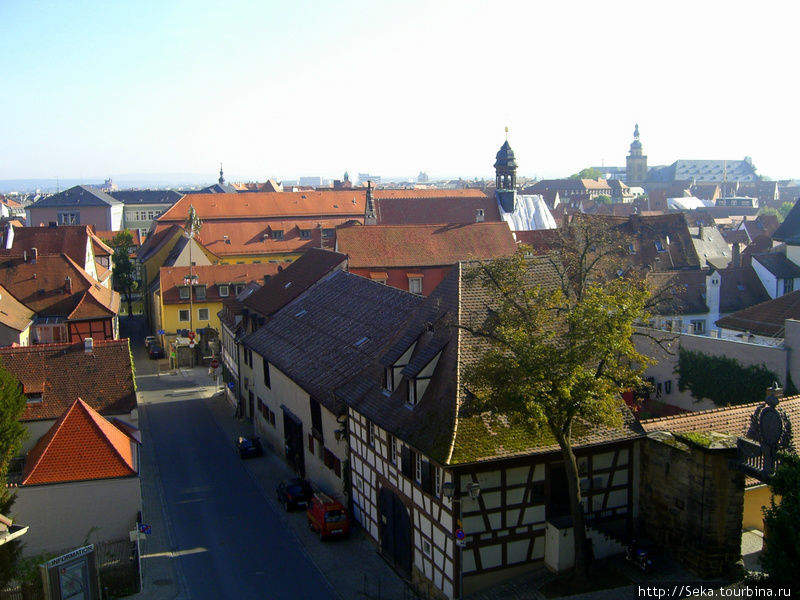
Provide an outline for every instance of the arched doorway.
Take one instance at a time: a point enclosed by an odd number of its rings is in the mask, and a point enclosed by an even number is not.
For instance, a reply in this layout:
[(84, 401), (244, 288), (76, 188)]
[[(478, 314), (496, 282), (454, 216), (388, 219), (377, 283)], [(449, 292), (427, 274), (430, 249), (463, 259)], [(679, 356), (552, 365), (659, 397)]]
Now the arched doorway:
[(383, 487), (380, 491), (379, 499), (381, 550), (384, 557), (406, 578), (411, 578), (412, 551), (411, 546), (411, 526), (409, 514), (399, 496), (390, 489)]

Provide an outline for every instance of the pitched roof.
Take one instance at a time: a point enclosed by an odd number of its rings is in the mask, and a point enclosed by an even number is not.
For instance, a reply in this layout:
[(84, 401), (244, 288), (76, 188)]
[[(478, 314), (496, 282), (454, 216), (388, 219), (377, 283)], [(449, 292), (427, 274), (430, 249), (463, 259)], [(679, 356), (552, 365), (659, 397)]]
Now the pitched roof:
[(771, 337), (783, 337), (785, 319), (800, 319), (800, 290), (776, 298), (762, 302), (721, 318), (715, 323), (722, 328), (743, 331), (747, 331), (754, 334)]
[(752, 260), (759, 263), (769, 272), (777, 278), (781, 279), (786, 278), (796, 278), (800, 277), (800, 267), (786, 257), (783, 253), (775, 252), (776, 253), (752, 254)]
[[(478, 325), (489, 316), (492, 302), (478, 282), (465, 277), (468, 267), (467, 263), (457, 263), (439, 286), (424, 301), (384, 346), (377, 359), (336, 390), (339, 399), (383, 428), (441, 464), (463, 464), (558, 450), (554, 440), (544, 437), (533, 437), (523, 429), (500, 417), (471, 410), (470, 397), (462, 385), (464, 369), (478, 358), (481, 352), (480, 343), (462, 327)], [(439, 358), (425, 392), (412, 409), (408, 405), (405, 379), (390, 396), (384, 393), (381, 376), (385, 366), (392, 365), (411, 348), (412, 352), (405, 376), (410, 376), (439, 353)], [(631, 413), (622, 408), (624, 420), (623, 428), (612, 430), (603, 428), (591, 429), (576, 427), (576, 447), (637, 437), (642, 433)], [(548, 257), (530, 258), (530, 278), (544, 285), (555, 285), (555, 271)]]
[(664, 315), (689, 314), (700, 314), (708, 312), (706, 293), (706, 278), (716, 271), (720, 276), (720, 313), (727, 313), (737, 311), (769, 299), (769, 296), (755, 273), (750, 267), (741, 267), (712, 270), (687, 270), (668, 272), (652, 272), (647, 274), (647, 279), (653, 289), (660, 293), (661, 299), (653, 309), (653, 313)]
[(173, 204), (184, 195), (174, 190), (126, 190), (124, 191), (115, 191), (109, 192), (110, 196), (125, 204)]
[[(206, 302), (222, 301), (223, 297), (219, 295), (219, 284), (229, 285), (235, 283), (246, 284), (252, 282), (261, 282), (267, 277), (271, 277), (279, 273), (281, 265), (274, 263), (224, 264), (212, 265), (198, 265), (191, 267), (192, 274), (196, 276), (195, 285), (206, 285)], [(160, 267), (159, 278), (162, 294), (162, 300), (164, 304), (189, 304), (189, 299), (181, 299), (179, 288), (184, 286), (184, 278), (188, 276), (190, 271), (188, 266), (175, 266), (171, 267)], [(195, 295), (195, 302), (198, 301)]]
[(10, 293), (4, 287), (0, 286), (0, 323), (9, 328), (20, 332), (26, 329), (30, 325), (35, 314), (31, 309), (20, 302)]
[(22, 256), (24, 251), (30, 255), (33, 248), (37, 249), (38, 254), (65, 254), (82, 267), (86, 262), (88, 246), (91, 243), (96, 255), (107, 256), (113, 255), (113, 250), (108, 246), (86, 225), (69, 225), (65, 226), (29, 227), (14, 227), (11, 248), (6, 248), (9, 234), (8, 230), (4, 230), (0, 236), (0, 257), (13, 256)]
[(174, 223), (161, 228), (158, 228), (149, 235), (138, 249), (137, 254), (140, 261), (144, 262), (170, 242), (178, 235), (182, 235), (183, 229), (180, 225)]
[(58, 418), (78, 397), (83, 398), (92, 408), (105, 415), (129, 414), (137, 404), (130, 352), (127, 338), (122, 340), (94, 341), (92, 354), (85, 353), (83, 344), (47, 344), (19, 347), (0, 347), (0, 361), (5, 369), (12, 373), (22, 384), (24, 393), (30, 396), (41, 396), (41, 401), (28, 402), (20, 420), (29, 421)]
[(339, 414), (341, 406), (333, 397), (333, 390), (362, 369), (374, 358), (387, 337), (391, 335), (422, 299), (412, 294), (342, 271), (336, 271), (282, 308), (262, 327), (243, 339), (242, 344), (262, 356), (335, 414)]
[(485, 222), (497, 222), (501, 220), (496, 200), (489, 197), (480, 190), (474, 189), (463, 190), (374, 190), (373, 195), (375, 201), (377, 225), (449, 224), (468, 223), (475, 222), (477, 211), (482, 209)]
[[(713, 432), (747, 437), (751, 422), (751, 417), (757, 407), (764, 402), (755, 402), (747, 404), (723, 407), (709, 410), (692, 412), (641, 421), (642, 426), (646, 432), (661, 431), (667, 431), (676, 433), (697, 432)], [(785, 410), (793, 427), (793, 431), (800, 431), (800, 395), (779, 400), (778, 408)]]
[[(39, 254), (35, 263), (19, 257), (12, 257), (6, 260), (0, 260), (0, 284), (10, 291), (18, 300), (33, 310), (40, 316), (52, 316), (69, 317), (88, 293), (91, 297), (89, 301), (97, 309), (93, 312), (84, 312), (82, 318), (106, 318), (118, 313), (120, 299), (119, 293), (102, 286), (87, 273), (74, 261), (64, 254), (52, 255), (43, 255)], [(68, 276), (72, 287), (72, 292), (68, 294), (66, 282)]]
[(347, 257), (343, 254), (321, 249), (310, 249), (276, 275), (242, 302), (246, 308), (263, 316), (270, 316), (333, 271), (343, 267), (346, 263)]
[(27, 208), (73, 207), (78, 208), (85, 206), (112, 206), (121, 204), (121, 202), (108, 194), (99, 190), (88, 187), (89, 186), (78, 185), (56, 194), (40, 199)]
[(323, 229), (332, 229), (344, 223), (344, 219), (314, 219), (304, 220), (282, 219), (253, 219), (215, 221), (206, 220), (197, 236), (198, 241), (217, 256), (241, 255), (253, 256), (295, 253), (321, 247), (324, 241)]
[(454, 264), (460, 260), (485, 259), (511, 255), (517, 250), (513, 235), (505, 222), (493, 223), (484, 222), (455, 225), (368, 226), (343, 227), (337, 230), (337, 250), (349, 256), (349, 268), (433, 266)]
[(193, 206), (199, 218), (204, 221), (215, 219), (235, 219), (264, 217), (283, 218), (318, 217), (364, 217), (366, 193), (360, 190), (318, 192), (314, 191), (292, 192), (259, 192), (243, 194), (191, 194), (183, 197), (156, 220), (161, 223), (183, 223), (188, 218), (189, 205)]
[(132, 476), (137, 474), (135, 440), (108, 421), (82, 400), (78, 398), (28, 453), (22, 480), (22, 485), (37, 485)]

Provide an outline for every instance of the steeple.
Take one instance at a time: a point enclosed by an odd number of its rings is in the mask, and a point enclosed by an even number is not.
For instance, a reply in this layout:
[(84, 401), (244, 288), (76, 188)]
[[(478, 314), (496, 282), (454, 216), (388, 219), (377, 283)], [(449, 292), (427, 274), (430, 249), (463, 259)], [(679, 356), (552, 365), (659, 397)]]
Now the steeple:
[(220, 167), (218, 183), (222, 186), (226, 184), (225, 183), (223, 172), (222, 163), (220, 163)]
[(508, 128), (506, 128), (506, 140), (497, 153), (494, 165), (496, 172), (496, 192), (497, 198), (506, 212), (513, 212), (516, 200), (516, 176), (517, 164), (513, 150), (511, 148), (507, 138)]
[(626, 183), (630, 186), (642, 186), (645, 182), (647, 178), (647, 156), (643, 154), (642, 145), (639, 136), (639, 132), (638, 123), (636, 123), (633, 135), (634, 139), (630, 146), (630, 152), (626, 159)]

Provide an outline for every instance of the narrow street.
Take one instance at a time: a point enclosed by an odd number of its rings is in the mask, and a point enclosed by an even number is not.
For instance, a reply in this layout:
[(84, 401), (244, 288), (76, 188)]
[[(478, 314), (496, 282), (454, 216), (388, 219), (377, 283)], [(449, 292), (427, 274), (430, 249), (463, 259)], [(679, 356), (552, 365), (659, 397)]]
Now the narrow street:
[[(227, 438), (202, 399), (214, 391), (197, 385), (197, 381), (178, 375), (156, 375), (156, 362), (147, 360), (141, 330), (131, 331), (129, 325), (122, 335), (130, 335), (140, 398), (140, 420), (145, 444), (151, 444), (142, 450), (155, 458), (154, 473), (143, 473), (143, 479), (154, 477), (163, 505), (163, 519), (169, 556), (175, 581), (161, 580), (163, 585), (171, 584), (185, 588), (183, 597), (199, 600), (227, 598), (336, 598), (331, 586), (302, 549), (293, 532), (287, 530), (273, 503), (268, 502), (236, 453), (233, 440)], [(163, 554), (144, 548), (142, 568), (147, 569), (149, 560)], [(162, 507), (149, 505), (145, 493), (144, 520)], [(143, 470), (148, 461), (143, 457)]]

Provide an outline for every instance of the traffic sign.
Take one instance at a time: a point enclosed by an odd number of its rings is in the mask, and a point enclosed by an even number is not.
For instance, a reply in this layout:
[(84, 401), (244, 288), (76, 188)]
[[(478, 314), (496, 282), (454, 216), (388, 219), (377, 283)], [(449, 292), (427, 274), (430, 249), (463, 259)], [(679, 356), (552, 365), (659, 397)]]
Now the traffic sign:
[(458, 528), (455, 532), (455, 536), (457, 540), (465, 540), (465, 533), (462, 528)]
[(190, 340), (194, 340), (194, 339), (196, 335), (194, 331), (189, 331), (187, 335), (187, 336)]
[(234, 390), (235, 388), (235, 382), (233, 381), (231, 381), (227, 383), (229, 389)]
[(160, 329), (157, 331), (158, 335), (163, 335), (165, 334), (165, 330), (161, 329)]
[(189, 348), (194, 348), (196, 344), (195, 340), (194, 339), (190, 339), (189, 344), (188, 343)]
[(212, 359), (210, 363), (210, 367), (213, 369), (217, 369), (219, 366), (219, 361), (215, 358), (213, 359)]
[(150, 534), (152, 533), (152, 529), (150, 525), (148, 524), (139, 523), (138, 526), (140, 532), (146, 534)]

